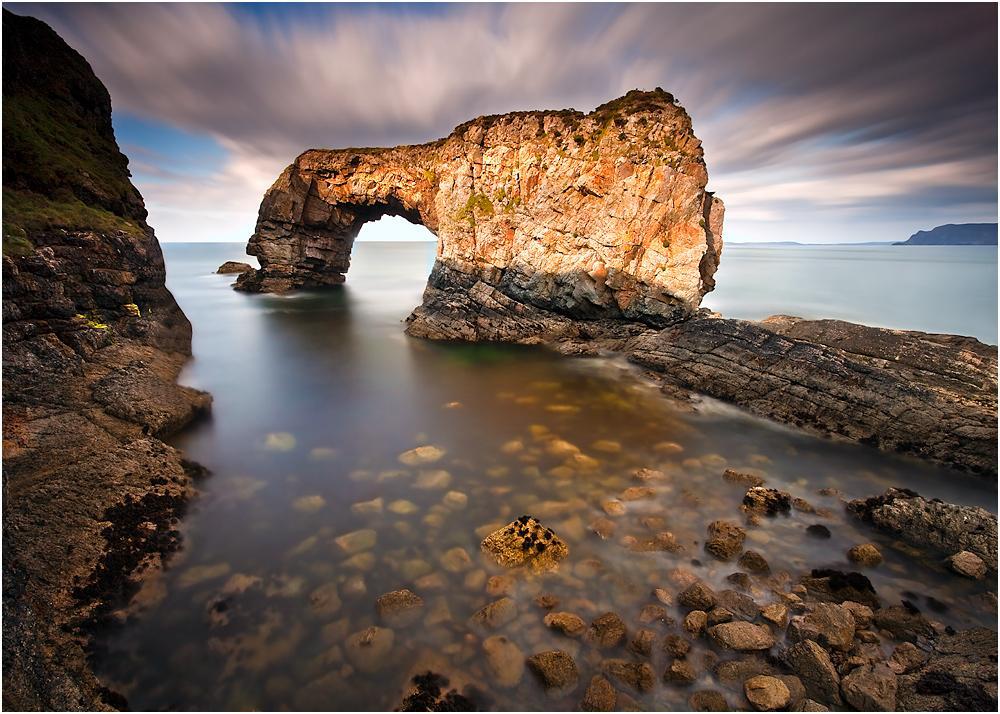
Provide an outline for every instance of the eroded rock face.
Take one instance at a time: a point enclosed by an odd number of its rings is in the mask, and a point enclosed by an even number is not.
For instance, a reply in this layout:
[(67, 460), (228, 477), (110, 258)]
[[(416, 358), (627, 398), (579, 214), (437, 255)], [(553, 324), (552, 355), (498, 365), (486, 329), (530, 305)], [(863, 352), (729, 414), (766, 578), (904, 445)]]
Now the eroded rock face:
[(712, 289), (721, 251), (723, 204), (705, 189), (708, 180), (701, 144), (692, 131), (690, 116), (666, 91), (636, 91), (585, 114), (571, 110), (524, 112), (478, 118), (456, 128), (447, 138), (426, 144), (383, 149), (312, 150), (301, 154), (266, 193), (247, 252), (258, 257), (262, 269), (240, 277), (239, 290), (274, 292), (341, 283), (348, 269), (353, 241), (363, 223), (396, 214), (427, 227), (439, 237), (438, 257), (421, 308), (414, 313), (409, 328), (413, 334), (433, 336), (439, 329), (435, 316), (449, 299), (467, 304), (464, 326), (452, 324), (449, 330), (467, 330), (481, 338), (475, 314), (495, 310), (503, 317), (534, 316), (539, 322), (517, 328), (525, 335), (545, 325), (547, 313), (574, 318), (619, 318), (666, 325), (697, 307), (703, 295)]
[[(42, 22), (3, 11), (4, 122), (3, 127), (4, 238), (3, 273), (3, 584), (4, 708), (15, 710), (100, 710), (125, 703), (93, 677), (84, 649), (88, 625), (110, 612), (112, 599), (129, 595), (138, 588), (141, 569), (150, 574), (180, 544), (175, 522), (193, 490), (191, 477), (200, 470), (160, 440), (210, 408), (210, 396), (174, 382), (190, 351), (191, 326), (165, 286), (163, 258), (141, 198), (129, 180), (127, 161), (114, 141), (109, 94), (85, 61)], [(45, 132), (34, 120), (45, 113)]]

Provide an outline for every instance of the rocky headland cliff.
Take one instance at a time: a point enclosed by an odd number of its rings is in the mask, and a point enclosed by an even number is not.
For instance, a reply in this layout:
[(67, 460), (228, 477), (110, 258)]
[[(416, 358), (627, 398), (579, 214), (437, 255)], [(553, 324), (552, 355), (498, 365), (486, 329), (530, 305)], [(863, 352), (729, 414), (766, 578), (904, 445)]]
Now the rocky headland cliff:
[(353, 241), (364, 223), (389, 214), (424, 225), (438, 236), (438, 254), (422, 302), (408, 319), (407, 333), (423, 338), (544, 343), (572, 353), (620, 352), (647, 368), (666, 385), (720, 398), (760, 415), (818, 433), (863, 442), (992, 477), (997, 469), (997, 349), (971, 338), (872, 328), (838, 321), (809, 321), (780, 316), (756, 323), (725, 319), (698, 309), (703, 296), (712, 289), (722, 250), (723, 203), (706, 190), (708, 179), (702, 148), (687, 113), (668, 92), (633, 91), (586, 114), (570, 110), (523, 112), (477, 118), (456, 128), (447, 138), (426, 144), (382, 149), (311, 150), (300, 155), (265, 194), (247, 252), (258, 257), (262, 268), (242, 274), (236, 285), (239, 290), (277, 292), (337, 284), (345, 280)]
[(87, 665), (88, 629), (133, 593), (142, 577), (178, 546), (175, 524), (192, 489), (191, 478), (199, 469), (161, 439), (211, 407), (209, 395), (174, 383), (190, 352), (191, 326), (165, 286), (162, 254), (112, 131), (110, 97), (85, 60), (43, 22), (3, 11), (3, 588), (3, 704), (6, 709), (106, 709), (124, 706), (122, 699), (99, 684)]

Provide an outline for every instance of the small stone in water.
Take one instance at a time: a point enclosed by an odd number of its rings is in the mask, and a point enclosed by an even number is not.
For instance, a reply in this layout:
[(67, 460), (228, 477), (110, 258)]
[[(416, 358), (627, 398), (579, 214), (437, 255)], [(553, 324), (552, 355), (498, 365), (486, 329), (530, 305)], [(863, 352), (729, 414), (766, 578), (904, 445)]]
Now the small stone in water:
[(435, 490), (447, 488), (450, 484), (452, 479), (451, 475), (448, 471), (440, 470), (421, 471), (418, 475), (413, 484), (414, 488), (425, 490)]
[(468, 497), (466, 494), (459, 491), (450, 491), (445, 494), (443, 500), (444, 504), (449, 507), (455, 509), (460, 509), (465, 508), (468, 502)]
[(669, 606), (673, 604), (673, 597), (670, 592), (662, 588), (655, 588), (652, 592), (653, 597), (663, 604)]
[(647, 483), (653, 481), (658, 481), (664, 479), (665, 475), (662, 471), (646, 468), (639, 468), (633, 474), (632, 479), (641, 483)]
[(345, 653), (349, 661), (360, 671), (366, 673), (375, 672), (392, 664), (392, 660), (387, 656), (390, 652), (394, 643), (394, 633), (391, 629), (376, 627), (370, 627), (350, 636), (346, 642)]
[(407, 451), (399, 455), (398, 460), (405, 465), (411, 466), (424, 465), (436, 462), (442, 458), (446, 453), (443, 448), (433, 445), (423, 445)]
[(332, 582), (321, 586), (312, 591), (309, 597), (310, 604), (317, 615), (324, 616), (328, 616), (336, 613), (341, 608), (341, 602), (337, 588), (337, 584)]
[(506, 442), (500, 447), (500, 451), (505, 454), (512, 454), (520, 452), (524, 449), (524, 443), (520, 440), (512, 440)]
[(591, 446), (594, 450), (609, 453), (618, 453), (622, 451), (622, 446), (620, 442), (611, 440), (602, 439), (594, 442)]
[(464, 587), (469, 590), (474, 591), (478, 591), (482, 590), (487, 578), (486, 570), (478, 569), (467, 573), (464, 579)]
[(361, 529), (340, 536), (334, 540), (335, 544), (346, 554), (350, 555), (369, 550), (374, 547), (377, 541), (377, 534), (375, 530), (371, 529)]
[(318, 447), (310, 450), (309, 454), (309, 458), (313, 460), (328, 460), (334, 458), (336, 455), (336, 450), (328, 447)]
[(566, 612), (554, 612), (546, 615), (543, 620), (544, 625), (569, 637), (579, 637), (584, 633), (587, 627), (586, 623), (578, 616), (572, 613)]
[(567, 694), (576, 688), (579, 680), (579, 673), (575, 662), (569, 654), (560, 650), (550, 650), (533, 655), (527, 659), (527, 665), (538, 678), (549, 696), (559, 698)]
[(317, 511), (324, 507), (326, 503), (325, 499), (319, 495), (309, 495), (298, 498), (293, 501), (293, 507), (297, 510), (308, 513)]
[(825, 525), (819, 524), (812, 524), (805, 529), (808, 535), (822, 539), (829, 539), (831, 536), (831, 532)]
[(456, 573), (466, 570), (472, 566), (472, 561), (467, 551), (460, 547), (454, 547), (442, 554), (439, 561), (441, 565), (446, 571)]
[(744, 690), (748, 700), (759, 711), (776, 711), (784, 708), (791, 702), (791, 694), (787, 686), (782, 680), (775, 677), (764, 675), (758, 675), (747, 680), (744, 684)]
[(424, 603), (423, 599), (408, 589), (401, 589), (384, 594), (378, 597), (376, 603), (376, 609), (381, 619), (387, 624), (394, 627), (403, 627), (414, 623), (420, 616)]
[(419, 507), (413, 502), (404, 499), (400, 499), (391, 502), (388, 506), (389, 511), (398, 515), (409, 515), (419, 511)]
[(655, 489), (644, 486), (634, 486), (628, 488), (623, 491), (620, 497), (621, 501), (633, 501), (653, 498), (656, 494)]
[(264, 448), (271, 451), (285, 452), (294, 449), (296, 445), (296, 438), (292, 434), (285, 432), (268, 433), (265, 439)]
[(534, 598), (534, 602), (539, 608), (550, 610), (558, 606), (561, 600), (555, 595), (545, 593), (539, 595)]
[(733, 469), (726, 469), (723, 474), (724, 480), (734, 483), (751, 487), (762, 486), (765, 482), (763, 478), (755, 474), (740, 472)]
[(609, 500), (602, 503), (602, 508), (607, 515), (611, 517), (619, 517), (625, 515), (626, 511), (626, 507), (621, 501), (615, 500)]
[(374, 568), (376, 561), (374, 554), (370, 552), (363, 552), (355, 555), (343, 561), (342, 566), (349, 569), (354, 569), (366, 572)]
[(615, 647), (621, 644), (626, 636), (626, 625), (616, 613), (608, 612), (595, 619), (592, 623), (587, 633), (587, 640), (596, 647), (603, 649)]
[(517, 615), (517, 609), (513, 600), (508, 597), (504, 597), (485, 606), (474, 614), (470, 620), (471, 624), (484, 629), (495, 630), (513, 621)]
[(590, 524), (590, 529), (603, 540), (605, 540), (613, 536), (616, 529), (615, 523), (609, 519), (601, 517)]
[(883, 556), (875, 544), (871, 543), (867, 543), (854, 546), (848, 550), (848, 559), (863, 566), (872, 567), (876, 566), (882, 562)]
[(684, 686), (692, 684), (697, 678), (697, 673), (692, 664), (685, 659), (679, 658), (674, 658), (664, 672), (663, 677), (664, 682), (679, 686)]
[(749, 572), (759, 574), (766, 574), (770, 573), (770, 567), (767, 561), (759, 552), (752, 550), (747, 550), (739, 558), (738, 563), (740, 567)]
[(958, 574), (968, 578), (979, 580), (985, 578), (987, 571), (986, 563), (977, 555), (969, 551), (961, 551), (948, 558), (948, 564), (951, 569)]
[(604, 677), (596, 674), (591, 680), (580, 703), (580, 711), (608, 712), (615, 711), (617, 694), (612, 684)]
[(382, 513), (384, 505), (384, 500), (381, 496), (368, 501), (357, 502), (351, 506), (351, 511), (358, 515), (366, 515)]
[(486, 657), (487, 667), (495, 684), (500, 687), (507, 688), (517, 686), (523, 675), (525, 663), (524, 654), (518, 646), (507, 638), (502, 636), (492, 636), (485, 639), (482, 646)]

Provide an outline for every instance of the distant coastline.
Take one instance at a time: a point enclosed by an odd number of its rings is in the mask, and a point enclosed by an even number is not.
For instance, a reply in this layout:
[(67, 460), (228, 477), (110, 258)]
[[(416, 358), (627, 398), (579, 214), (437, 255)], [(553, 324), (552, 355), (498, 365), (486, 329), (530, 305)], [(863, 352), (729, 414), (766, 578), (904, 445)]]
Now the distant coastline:
[(998, 242), (998, 227), (996, 223), (971, 223), (969, 224), (949, 224), (935, 227), (929, 231), (919, 231), (911, 236), (907, 241), (897, 243), (893, 245), (934, 245), (957, 246), (974, 246), (979, 245), (996, 246)]

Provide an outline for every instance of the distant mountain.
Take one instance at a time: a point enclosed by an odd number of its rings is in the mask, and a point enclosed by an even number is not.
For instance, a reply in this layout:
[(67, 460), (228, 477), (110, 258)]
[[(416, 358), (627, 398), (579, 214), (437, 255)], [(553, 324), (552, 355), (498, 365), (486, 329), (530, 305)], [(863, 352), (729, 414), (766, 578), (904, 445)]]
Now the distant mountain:
[(894, 245), (943, 245), (948, 246), (971, 245), (998, 245), (998, 223), (971, 223), (969, 224), (949, 224), (936, 227), (929, 231), (919, 231), (911, 236), (907, 241), (894, 243)]

